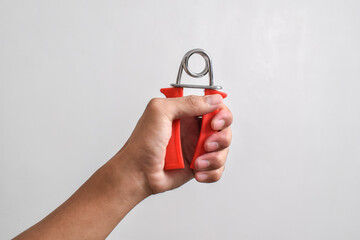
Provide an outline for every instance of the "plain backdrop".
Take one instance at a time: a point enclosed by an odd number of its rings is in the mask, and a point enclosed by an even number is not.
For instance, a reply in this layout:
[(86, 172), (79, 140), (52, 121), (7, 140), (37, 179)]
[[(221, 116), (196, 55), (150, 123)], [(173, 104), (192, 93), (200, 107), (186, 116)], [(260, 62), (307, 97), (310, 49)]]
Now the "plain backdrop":
[[(64, 0), (34, 1), (0, 0), (0, 239), (9, 239), (39, 221), (64, 201), (98, 168), (116, 153), (126, 141), (149, 100), (154, 97), (161, 97), (159, 89), (175, 82), (178, 68), (182, 57), (191, 48), (204, 48), (212, 55), (215, 81), (229, 96), (225, 101), (234, 113), (233, 140), (225, 171), (222, 180), (214, 184), (202, 184), (192, 181), (179, 189), (151, 197), (142, 202), (121, 222), (107, 239), (184, 239), (305, 240), (360, 239), (360, 13), (359, 0), (247, 1), (184, 0), (180, 1), (82, 1)], [(201, 58), (194, 56), (189, 67), (200, 71), (203, 63)], [(184, 81), (202, 81), (184, 77)]]

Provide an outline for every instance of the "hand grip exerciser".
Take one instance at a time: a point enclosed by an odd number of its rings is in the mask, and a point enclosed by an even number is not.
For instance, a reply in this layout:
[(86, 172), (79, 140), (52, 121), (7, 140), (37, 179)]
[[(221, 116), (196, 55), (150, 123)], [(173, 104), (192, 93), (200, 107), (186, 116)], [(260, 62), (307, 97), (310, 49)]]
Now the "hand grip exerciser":
[[(197, 88), (204, 89), (205, 95), (220, 94), (224, 99), (228, 94), (218, 91), (223, 87), (214, 85), (212, 67), (210, 56), (202, 49), (193, 49), (185, 54), (181, 62), (177, 77), (177, 80), (175, 84), (171, 84), (172, 88), (162, 88), (160, 91), (168, 98), (183, 97), (183, 88)], [(167, 146), (165, 160), (165, 170), (185, 168), (182, 151), (180, 133), (180, 120), (178, 119), (173, 121), (172, 126), (172, 135)], [(212, 129), (211, 124), (212, 119), (219, 110), (203, 115), (202, 118), (201, 128), (199, 137), (195, 151), (190, 167), (194, 170), (194, 162), (196, 158), (205, 153), (204, 144), (205, 140), (216, 131)], [(205, 61), (205, 67), (203, 71), (199, 73), (195, 73), (190, 70), (188, 66), (188, 60), (194, 53), (201, 55)], [(209, 85), (181, 84), (181, 78), (183, 70), (192, 77), (199, 78), (209, 74)]]

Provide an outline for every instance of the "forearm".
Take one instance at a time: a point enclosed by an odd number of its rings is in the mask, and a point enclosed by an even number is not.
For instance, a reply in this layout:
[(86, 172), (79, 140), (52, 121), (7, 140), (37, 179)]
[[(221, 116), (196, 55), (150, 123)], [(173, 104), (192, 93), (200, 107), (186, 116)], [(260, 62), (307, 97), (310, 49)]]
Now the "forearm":
[(106, 237), (133, 207), (151, 194), (147, 189), (145, 183), (145, 179), (140, 172), (135, 172), (131, 166), (132, 161), (123, 152), (119, 152), (116, 156), (109, 161), (92, 175), (70, 198), (45, 218), (35, 225), (15, 238), (16, 239), (105, 239)]

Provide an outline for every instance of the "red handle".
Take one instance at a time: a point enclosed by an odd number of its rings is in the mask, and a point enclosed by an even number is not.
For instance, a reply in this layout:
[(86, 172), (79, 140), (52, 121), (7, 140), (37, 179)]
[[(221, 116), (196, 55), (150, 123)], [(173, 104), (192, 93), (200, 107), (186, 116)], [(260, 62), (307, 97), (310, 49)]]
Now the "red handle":
[[(207, 138), (211, 135), (216, 132), (216, 131), (212, 129), (211, 125), (211, 121), (214, 116), (218, 113), (219, 109), (204, 115), (202, 117), (201, 129), (200, 134), (195, 151), (190, 167), (193, 169), (195, 169), (194, 165), (195, 159), (202, 155), (206, 152), (204, 147), (204, 143)], [(215, 90), (209, 89), (205, 89), (205, 95), (221, 94), (220, 95), (224, 98), (228, 97), (226, 93)]]
[[(166, 170), (175, 169), (179, 169), (184, 168), (184, 162), (182, 152), (180, 133), (180, 120), (174, 120), (172, 124), (172, 134), (166, 149), (165, 164), (164, 169)], [(163, 88), (159, 90), (168, 98), (181, 97), (183, 96), (183, 88), (179, 88), (177, 87), (175, 88)]]

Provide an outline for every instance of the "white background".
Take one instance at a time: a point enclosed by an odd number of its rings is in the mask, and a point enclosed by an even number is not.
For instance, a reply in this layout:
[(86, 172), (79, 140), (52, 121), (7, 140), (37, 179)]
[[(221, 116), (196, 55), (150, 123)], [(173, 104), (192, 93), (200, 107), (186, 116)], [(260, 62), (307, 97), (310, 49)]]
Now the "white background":
[[(7, 239), (13, 237), (45, 216), (65, 200), (99, 167), (115, 154), (128, 137), (149, 100), (154, 97), (161, 97), (159, 89), (175, 81), (180, 60), (189, 49), (200, 47), (206, 49), (213, 58), (215, 83), (222, 85), (229, 96), (226, 102), (234, 113), (233, 140), (225, 172), (221, 181), (214, 184), (200, 184), (192, 181), (180, 189), (148, 198), (139, 205), (121, 222), (108, 239), (244, 239), (249, 240), (360, 239), (360, 2), (356, 0), (252, 1), (164, 1), (30, 1), (0, 0), (0, 239)], [(194, 60), (194, 67), (201, 70), (201, 62)]]

